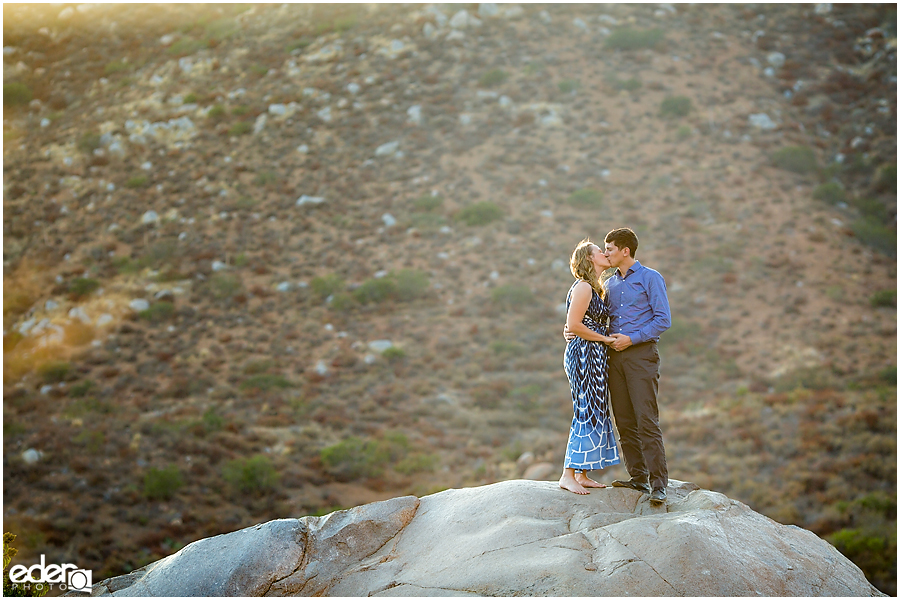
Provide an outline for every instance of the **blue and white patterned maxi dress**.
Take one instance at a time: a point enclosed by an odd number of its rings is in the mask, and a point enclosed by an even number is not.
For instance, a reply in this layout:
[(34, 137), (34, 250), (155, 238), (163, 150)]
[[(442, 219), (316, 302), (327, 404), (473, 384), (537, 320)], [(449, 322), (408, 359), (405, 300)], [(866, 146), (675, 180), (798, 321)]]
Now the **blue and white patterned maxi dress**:
[[(579, 336), (567, 343), (564, 358), (564, 368), (570, 383), (574, 412), (566, 453), (564, 467), (585, 470), (597, 470), (618, 464), (620, 460), (611, 420), (609, 393), (607, 383), (607, 346), (600, 342), (587, 341)], [(608, 335), (609, 309), (599, 294), (592, 289), (592, 297), (582, 322), (593, 331), (602, 335)], [(567, 294), (566, 305), (568, 309), (577, 280)]]

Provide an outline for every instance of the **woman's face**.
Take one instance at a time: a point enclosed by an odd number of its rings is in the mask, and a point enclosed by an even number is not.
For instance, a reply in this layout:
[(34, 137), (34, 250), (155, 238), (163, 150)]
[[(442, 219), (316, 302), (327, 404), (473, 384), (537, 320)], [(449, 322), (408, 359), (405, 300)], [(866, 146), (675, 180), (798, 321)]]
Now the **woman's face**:
[(590, 257), (595, 269), (595, 271), (598, 275), (602, 272), (612, 267), (609, 260), (602, 250), (597, 245), (591, 245), (591, 252)]

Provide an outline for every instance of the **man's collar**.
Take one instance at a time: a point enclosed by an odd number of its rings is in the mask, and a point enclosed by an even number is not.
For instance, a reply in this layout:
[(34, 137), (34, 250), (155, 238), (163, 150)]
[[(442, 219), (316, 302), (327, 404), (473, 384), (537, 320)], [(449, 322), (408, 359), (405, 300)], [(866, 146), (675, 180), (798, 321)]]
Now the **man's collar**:
[[(626, 276), (629, 272), (633, 273), (638, 271), (642, 266), (636, 258), (634, 263), (626, 272)], [(614, 275), (618, 275), (618, 276), (623, 278), (618, 268), (616, 268)]]

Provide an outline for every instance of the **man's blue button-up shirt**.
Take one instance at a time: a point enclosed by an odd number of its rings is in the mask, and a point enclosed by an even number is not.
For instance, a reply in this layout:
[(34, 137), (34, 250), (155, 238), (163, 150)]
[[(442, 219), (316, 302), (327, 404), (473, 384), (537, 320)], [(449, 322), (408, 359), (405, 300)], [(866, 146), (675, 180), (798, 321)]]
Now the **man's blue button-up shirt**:
[(659, 272), (641, 265), (639, 261), (635, 261), (634, 265), (629, 268), (624, 279), (617, 270), (604, 284), (608, 293), (607, 298), (611, 310), (610, 333), (620, 333), (630, 337), (634, 345), (649, 341), (658, 341), (660, 334), (671, 326), (671, 318), (665, 282)]

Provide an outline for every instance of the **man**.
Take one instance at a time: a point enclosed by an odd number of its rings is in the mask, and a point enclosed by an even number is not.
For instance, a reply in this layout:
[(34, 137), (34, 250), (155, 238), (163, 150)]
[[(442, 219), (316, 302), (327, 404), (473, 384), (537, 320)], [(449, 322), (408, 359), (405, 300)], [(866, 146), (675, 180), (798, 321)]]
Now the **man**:
[[(657, 402), (659, 373), (659, 355), (657, 345), (660, 334), (671, 326), (671, 318), (664, 279), (657, 271), (643, 266), (635, 258), (639, 240), (634, 232), (626, 227), (609, 231), (605, 239), (605, 254), (616, 271), (604, 284), (611, 312), (610, 334), (615, 340), (610, 345), (608, 382), (615, 421), (626, 469), (631, 477), (629, 481), (612, 481), (614, 487), (627, 487), (650, 494), (651, 504), (665, 503), (668, 477)], [(565, 329), (565, 337), (570, 340), (575, 336)]]

